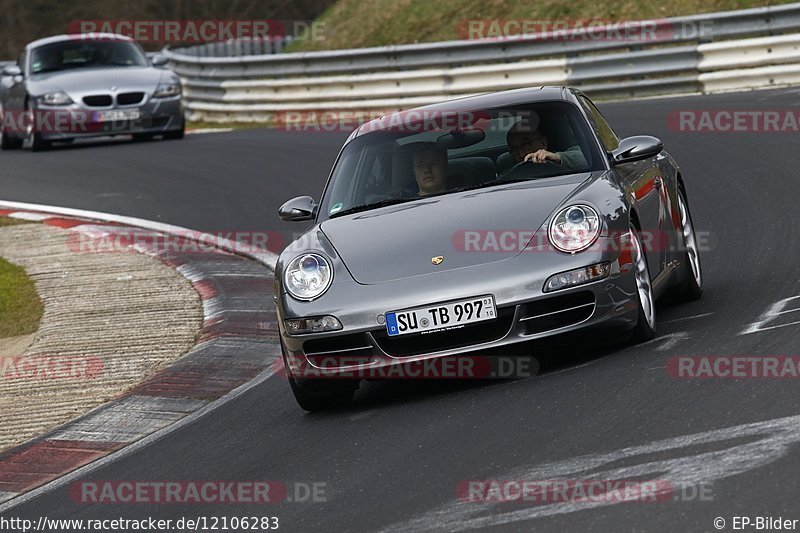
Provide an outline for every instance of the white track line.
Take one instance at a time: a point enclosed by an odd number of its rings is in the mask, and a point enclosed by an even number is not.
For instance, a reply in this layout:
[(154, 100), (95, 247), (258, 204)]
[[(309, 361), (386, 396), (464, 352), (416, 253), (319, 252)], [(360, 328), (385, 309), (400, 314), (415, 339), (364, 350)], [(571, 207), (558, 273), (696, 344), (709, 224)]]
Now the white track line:
[(235, 130), (232, 128), (201, 128), (199, 129), (187, 129), (186, 132), (187, 135), (198, 134), (221, 133), (227, 133)]
[(84, 218), (96, 219), (108, 222), (113, 222), (140, 227), (145, 229), (184, 236), (191, 236), (202, 242), (212, 242), (221, 249), (239, 255), (245, 256), (265, 264), (270, 270), (274, 271), (278, 256), (266, 250), (256, 253), (250, 253), (241, 250), (250, 246), (244, 242), (239, 246), (232, 245), (231, 241), (219, 238), (213, 235), (170, 224), (162, 223), (139, 218), (73, 208), (0, 200), (0, 209), (18, 209), (22, 211), (33, 211)]

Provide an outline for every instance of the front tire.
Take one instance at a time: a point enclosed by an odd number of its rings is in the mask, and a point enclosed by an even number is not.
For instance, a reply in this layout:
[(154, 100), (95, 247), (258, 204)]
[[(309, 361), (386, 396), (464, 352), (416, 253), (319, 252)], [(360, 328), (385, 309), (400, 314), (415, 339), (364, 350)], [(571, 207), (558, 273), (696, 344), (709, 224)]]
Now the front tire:
[(166, 140), (174, 140), (183, 139), (185, 135), (185, 131), (183, 127), (179, 130), (171, 131), (164, 133), (163, 138)]
[(185, 135), (185, 117), (181, 114), (181, 125), (180, 129), (168, 131), (163, 134), (163, 138), (166, 140), (174, 140), (183, 139)]
[(307, 385), (302, 386), (295, 380), (288, 363), (286, 356), (284, 356), (284, 364), (288, 381), (297, 403), (303, 410), (313, 413), (347, 406), (351, 403), (356, 389), (356, 382), (334, 378), (306, 380)]
[(23, 143), (22, 139), (20, 139), (10, 136), (7, 132), (3, 131), (0, 135), (0, 149), (4, 150), (17, 149), (21, 147)]
[(23, 148), (27, 148), (34, 152), (45, 151), (51, 147), (51, 143), (42, 139), (41, 133), (37, 131), (36, 124), (36, 115), (31, 108), (30, 103), (26, 103), (25, 112), (30, 117), (30, 121), (27, 127), (26, 136), (22, 143)]

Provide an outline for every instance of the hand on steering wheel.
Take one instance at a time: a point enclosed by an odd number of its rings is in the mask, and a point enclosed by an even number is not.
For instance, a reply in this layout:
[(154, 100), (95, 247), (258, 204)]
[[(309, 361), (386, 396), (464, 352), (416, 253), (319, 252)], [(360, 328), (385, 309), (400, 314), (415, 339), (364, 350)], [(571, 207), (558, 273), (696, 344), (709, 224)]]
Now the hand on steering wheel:
[(499, 179), (510, 180), (528, 178), (534, 178), (558, 174), (563, 172), (563, 167), (551, 161), (547, 161), (540, 163), (536, 163), (529, 161), (522, 161), (515, 165), (505, 173), (499, 177)]
[(524, 157), (523, 161), (537, 163), (554, 162), (552, 163), (561, 164), (561, 158), (559, 154), (551, 152), (545, 149), (541, 149), (535, 152), (529, 153)]

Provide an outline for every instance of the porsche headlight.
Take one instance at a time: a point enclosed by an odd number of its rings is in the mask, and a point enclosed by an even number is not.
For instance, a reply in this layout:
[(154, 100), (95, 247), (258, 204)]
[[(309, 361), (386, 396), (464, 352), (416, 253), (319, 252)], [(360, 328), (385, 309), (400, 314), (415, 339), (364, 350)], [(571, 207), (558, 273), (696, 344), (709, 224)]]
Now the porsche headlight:
[(581, 251), (591, 246), (599, 236), (601, 227), (599, 215), (596, 210), (587, 205), (572, 205), (559, 211), (551, 222), (549, 230), (549, 237), (552, 244), (555, 248), (563, 252), (574, 253)]
[(317, 298), (327, 290), (332, 282), (333, 270), (328, 260), (320, 254), (312, 253), (306, 253), (296, 257), (287, 264), (284, 274), (284, 284), (290, 295), (299, 300), (308, 301)]
[(158, 85), (154, 94), (154, 97), (159, 98), (177, 96), (181, 94), (181, 88), (180, 83), (176, 82), (171, 83), (162, 83)]
[(41, 104), (48, 105), (67, 105), (73, 102), (71, 98), (63, 91), (53, 91), (41, 95), (38, 99)]

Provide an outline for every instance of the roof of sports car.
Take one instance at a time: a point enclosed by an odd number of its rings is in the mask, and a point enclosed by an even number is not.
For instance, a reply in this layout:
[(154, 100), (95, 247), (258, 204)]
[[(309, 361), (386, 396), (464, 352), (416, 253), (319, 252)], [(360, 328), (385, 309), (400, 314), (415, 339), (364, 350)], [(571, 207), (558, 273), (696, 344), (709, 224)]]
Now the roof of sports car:
[(26, 45), (27, 48), (34, 48), (43, 45), (72, 40), (84, 40), (88, 41), (93, 40), (104, 40), (127, 41), (131, 42), (134, 40), (126, 35), (107, 33), (89, 33), (85, 34), (62, 34), (39, 39), (31, 42)]
[[(458, 98), (398, 112), (400, 114), (408, 116), (409, 113), (418, 111), (428, 113), (454, 113), (528, 104), (538, 102), (566, 100), (566, 93), (571, 89), (561, 86), (540, 86), (542, 87), (525, 88), (496, 92)], [(383, 124), (390, 124), (390, 122), (380, 118), (365, 123), (352, 134), (349, 140), (365, 133), (383, 129)]]

